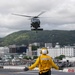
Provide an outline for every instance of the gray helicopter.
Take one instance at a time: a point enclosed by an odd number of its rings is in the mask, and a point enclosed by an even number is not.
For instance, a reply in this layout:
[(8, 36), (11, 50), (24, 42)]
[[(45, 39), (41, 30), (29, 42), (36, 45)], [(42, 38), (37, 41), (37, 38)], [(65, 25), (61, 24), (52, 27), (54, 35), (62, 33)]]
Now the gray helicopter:
[(25, 17), (29, 17), (31, 21), (31, 30), (36, 30), (34, 31), (42, 30), (44, 29), (40, 28), (40, 22), (39, 18), (41, 18), (39, 16), (43, 14), (44, 13), (46, 13), (44, 11), (42, 12), (36, 16), (30, 16), (17, 14), (12, 14), (15, 15)]

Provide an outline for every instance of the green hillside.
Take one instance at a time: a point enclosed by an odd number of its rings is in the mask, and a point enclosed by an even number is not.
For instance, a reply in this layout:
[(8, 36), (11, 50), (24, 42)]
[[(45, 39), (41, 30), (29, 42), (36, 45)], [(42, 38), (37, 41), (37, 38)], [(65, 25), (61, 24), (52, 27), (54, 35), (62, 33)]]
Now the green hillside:
[(1, 46), (14, 44), (18, 45), (27, 44), (35, 42), (41, 42), (39, 43), (44, 44), (46, 42), (47, 43), (48, 42), (52, 42), (53, 44), (53, 45), (57, 42), (61, 43), (59, 44), (63, 46), (64, 45), (73, 45), (75, 42), (75, 31), (69, 31), (57, 30), (53, 30), (51, 31), (47, 30), (45, 31), (38, 31), (37, 33), (34, 31), (21, 31), (13, 33), (1, 39), (0, 44)]

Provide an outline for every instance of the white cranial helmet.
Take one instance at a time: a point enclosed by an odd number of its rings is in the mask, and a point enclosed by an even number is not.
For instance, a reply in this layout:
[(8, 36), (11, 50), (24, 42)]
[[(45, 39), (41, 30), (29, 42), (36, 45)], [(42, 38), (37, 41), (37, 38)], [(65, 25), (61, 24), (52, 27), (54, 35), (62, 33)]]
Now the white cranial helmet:
[(47, 50), (42, 50), (42, 54), (47, 54)]
[(46, 48), (42, 48), (40, 52), (40, 54), (48, 54), (48, 49)]

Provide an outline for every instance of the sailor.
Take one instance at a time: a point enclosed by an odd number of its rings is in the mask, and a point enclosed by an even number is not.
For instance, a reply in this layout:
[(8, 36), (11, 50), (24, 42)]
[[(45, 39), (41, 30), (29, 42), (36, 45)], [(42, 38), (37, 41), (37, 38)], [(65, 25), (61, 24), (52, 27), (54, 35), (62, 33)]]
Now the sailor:
[(56, 68), (54, 69), (59, 70), (59, 67), (53, 62), (52, 57), (51, 58), (48, 54), (47, 56), (48, 52), (48, 49), (47, 48), (43, 48), (40, 50), (40, 54), (42, 54), (36, 59), (35, 63), (28, 67), (25, 67), (24, 70), (25, 71), (31, 70), (35, 68), (37, 65), (39, 69), (39, 75), (51, 75), (51, 68)]

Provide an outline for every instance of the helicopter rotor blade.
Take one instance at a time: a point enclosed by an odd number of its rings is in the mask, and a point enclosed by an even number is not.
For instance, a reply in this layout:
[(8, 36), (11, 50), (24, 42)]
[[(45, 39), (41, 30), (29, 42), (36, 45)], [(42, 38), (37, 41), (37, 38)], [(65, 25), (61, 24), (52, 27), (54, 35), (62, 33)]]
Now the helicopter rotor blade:
[(44, 11), (42, 12), (41, 13), (37, 15), (37, 17), (43, 14), (44, 13), (46, 12)]
[(23, 15), (17, 14), (13, 14), (12, 12), (12, 15), (15, 15), (25, 17), (33, 17), (31, 16)]

